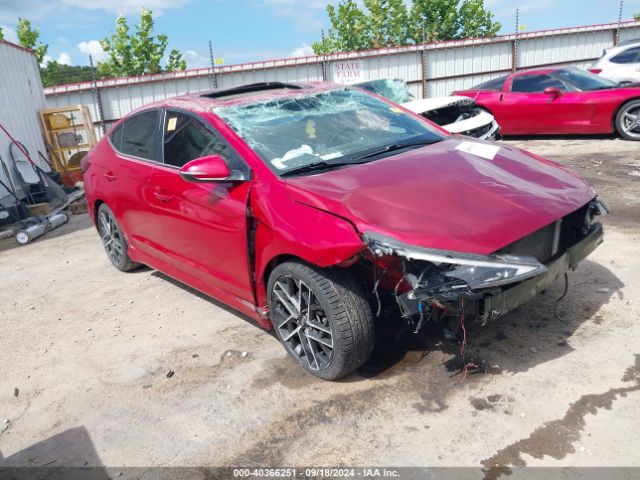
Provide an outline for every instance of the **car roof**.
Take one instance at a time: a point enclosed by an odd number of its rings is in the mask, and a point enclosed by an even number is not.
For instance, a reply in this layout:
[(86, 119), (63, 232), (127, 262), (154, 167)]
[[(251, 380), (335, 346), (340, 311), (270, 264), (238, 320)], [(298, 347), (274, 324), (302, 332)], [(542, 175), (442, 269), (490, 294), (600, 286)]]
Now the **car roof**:
[(519, 71), (511, 75), (515, 76), (527, 74), (541, 74), (539, 75), (549, 74), (559, 70), (562, 70), (572, 68), (576, 68), (571, 66), (559, 66), (555, 67), (548, 67), (532, 69)]
[(154, 108), (171, 107), (195, 111), (210, 111), (212, 108), (263, 102), (280, 98), (290, 98), (298, 96), (304, 96), (345, 87), (346, 86), (325, 82), (307, 82), (303, 83), (277, 82), (262, 82), (212, 90), (195, 93), (191, 93), (154, 102), (141, 107), (138, 111)]

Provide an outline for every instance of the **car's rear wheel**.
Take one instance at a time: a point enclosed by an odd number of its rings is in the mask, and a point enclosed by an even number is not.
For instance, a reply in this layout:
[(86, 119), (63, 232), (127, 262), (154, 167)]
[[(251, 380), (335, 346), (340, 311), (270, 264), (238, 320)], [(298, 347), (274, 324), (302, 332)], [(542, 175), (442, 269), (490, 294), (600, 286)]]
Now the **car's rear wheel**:
[(98, 210), (97, 221), (98, 230), (104, 247), (108, 257), (114, 266), (122, 271), (129, 271), (139, 267), (140, 264), (132, 261), (128, 255), (128, 244), (126, 238), (117, 222), (113, 213), (106, 204), (101, 204)]
[(277, 266), (270, 275), (268, 284), (270, 315), (276, 335), (292, 358), (308, 372), (322, 379), (335, 380), (350, 374), (363, 364), (369, 357), (374, 345), (374, 328), (371, 308), (363, 291), (347, 271), (317, 269), (298, 262), (286, 262)]
[(628, 140), (640, 140), (640, 99), (638, 100), (634, 100), (627, 103), (622, 106), (616, 115), (615, 124), (616, 129), (620, 136)]

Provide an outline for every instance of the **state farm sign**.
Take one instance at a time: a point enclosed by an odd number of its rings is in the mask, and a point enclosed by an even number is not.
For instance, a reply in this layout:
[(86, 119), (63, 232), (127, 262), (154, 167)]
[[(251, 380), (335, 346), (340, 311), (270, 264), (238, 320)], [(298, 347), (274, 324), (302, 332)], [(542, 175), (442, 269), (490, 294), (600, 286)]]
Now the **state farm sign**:
[(352, 61), (341, 61), (332, 63), (333, 79), (334, 83), (349, 84), (357, 83), (364, 80), (363, 73), (363, 66), (362, 62), (358, 60)]

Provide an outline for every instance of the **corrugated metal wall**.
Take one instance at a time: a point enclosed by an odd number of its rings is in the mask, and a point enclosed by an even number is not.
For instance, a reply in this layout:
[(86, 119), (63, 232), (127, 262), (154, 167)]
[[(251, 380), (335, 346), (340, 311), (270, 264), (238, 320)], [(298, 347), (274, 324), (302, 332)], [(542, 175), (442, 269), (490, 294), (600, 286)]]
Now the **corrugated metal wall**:
[[(7, 42), (0, 41), (0, 121), (13, 137), (25, 145), (33, 158), (41, 164), (42, 160), (38, 158), (37, 151), (46, 154), (38, 112), (45, 107), (45, 98), (35, 57), (31, 52)], [(4, 133), (0, 131), (0, 155), (6, 163), (9, 159), (10, 141)], [(3, 168), (0, 168), (0, 178), (5, 184), (9, 184)], [(0, 200), (9, 193), (0, 184)], [(18, 179), (12, 178), (13, 183)]]
[[(548, 65), (574, 65), (585, 69), (601, 56), (603, 49), (613, 46), (618, 30), (618, 24), (610, 24), (518, 34), (501, 36), (491, 39), (472, 39), (358, 52), (349, 52), (325, 56), (283, 59), (214, 68), (218, 87), (223, 88), (249, 83), (267, 81), (334, 81), (338, 78), (337, 65), (346, 63), (357, 64), (360, 81), (387, 78), (399, 78), (408, 82), (412, 94), (417, 98), (439, 96), (449, 95), (452, 91), (467, 88), (513, 70)], [(211, 89), (214, 85), (212, 70), (207, 68), (182, 72), (97, 81), (103, 105), (104, 118), (107, 125), (123, 116), (132, 110), (150, 102), (186, 93)], [(81, 104), (90, 106), (93, 120), (99, 119), (92, 82), (46, 88), (47, 106), (54, 107)], [(619, 30), (619, 41), (640, 37), (640, 22), (624, 22)]]

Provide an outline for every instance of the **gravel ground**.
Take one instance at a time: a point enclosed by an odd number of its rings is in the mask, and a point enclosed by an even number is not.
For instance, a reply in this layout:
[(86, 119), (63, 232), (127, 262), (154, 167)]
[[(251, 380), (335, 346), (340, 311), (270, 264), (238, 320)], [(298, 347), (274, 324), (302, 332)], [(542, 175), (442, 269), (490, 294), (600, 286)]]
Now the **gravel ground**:
[(561, 303), (562, 281), (528, 304), (486, 327), (470, 326), (467, 358), (483, 365), (483, 372), (462, 378), (457, 347), (442, 343), (434, 331), (378, 345), (371, 362), (342, 382), (328, 383), (314, 379), (290, 361), (275, 338), (233, 311), (148, 268), (124, 275), (110, 265), (86, 214), (73, 217), (70, 223), (28, 246), (18, 248), (11, 238), (0, 243), (0, 465), (47, 465), (166, 466), (311, 465), (477, 466), (487, 468), (487, 479), (499, 476), (493, 465), (532, 466), (640, 466), (640, 281), (639, 237), (640, 233), (640, 149), (637, 144), (606, 138), (520, 139), (507, 141), (568, 165), (592, 182), (613, 211), (605, 220), (606, 241), (570, 275), (570, 289)]

